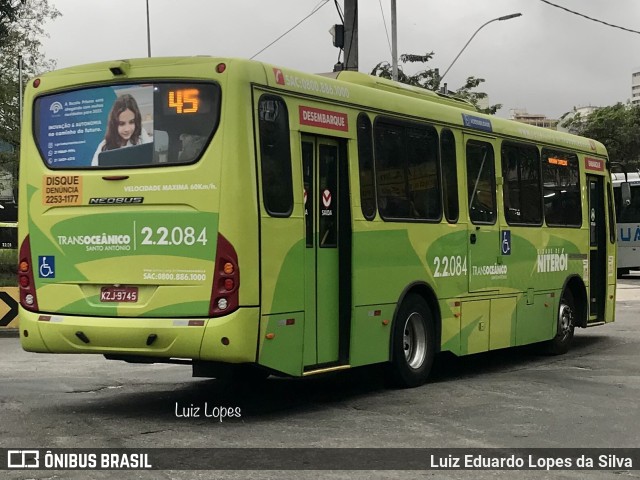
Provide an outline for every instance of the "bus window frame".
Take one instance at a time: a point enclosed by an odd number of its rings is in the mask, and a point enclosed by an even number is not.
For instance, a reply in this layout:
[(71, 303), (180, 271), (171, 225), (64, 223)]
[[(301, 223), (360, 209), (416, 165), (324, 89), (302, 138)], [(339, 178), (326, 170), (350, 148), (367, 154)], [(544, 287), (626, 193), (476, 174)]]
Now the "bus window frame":
[[(269, 93), (262, 93), (256, 101), (257, 137), (258, 144), (256, 149), (259, 153), (259, 165), (260, 193), (263, 206), (268, 215), (275, 218), (287, 218), (291, 216), (293, 212), (295, 202), (293, 172), (293, 163), (294, 153), (292, 152), (291, 141), (292, 136), (291, 123), (289, 116), (289, 108), (285, 100), (282, 96)], [(266, 200), (264, 161), (264, 155), (262, 139), (262, 134), (260, 114), (260, 104), (265, 99), (279, 102), (284, 108), (284, 117), (286, 120), (286, 128), (282, 130), (289, 136), (284, 143), (287, 147), (288, 158), (281, 163), (289, 168), (287, 172), (289, 177), (288, 191), (284, 192), (287, 196), (288, 204), (288, 210), (280, 212), (274, 211), (270, 207), (274, 205), (269, 204)]]
[[(543, 188), (541, 158), (541, 152), (539, 146), (532, 143), (509, 140), (502, 140), (500, 147), (500, 157), (501, 175), (503, 179), (502, 188), (503, 214), (505, 222), (510, 226), (527, 227), (541, 227), (544, 223), (544, 213)], [(509, 183), (505, 174), (505, 159), (504, 150), (505, 146), (511, 148), (522, 148), (536, 151), (537, 157), (538, 186), (537, 193), (537, 198), (539, 210), (539, 222), (514, 221), (507, 216), (507, 212), (509, 207), (506, 200), (507, 185)], [(517, 181), (520, 192), (522, 182), (520, 176)], [(518, 161), (518, 176), (520, 171), (520, 164)]]
[[(496, 225), (498, 222), (498, 212), (499, 208), (498, 203), (497, 189), (496, 168), (495, 163), (496, 157), (496, 153), (493, 142), (486, 139), (474, 138), (470, 138), (465, 141), (464, 147), (465, 159), (464, 158), (465, 174), (467, 179), (466, 192), (467, 208), (469, 221), (474, 225)], [(474, 199), (478, 197), (476, 195), (480, 176), (474, 177), (474, 187), (472, 191), (469, 191), (470, 184), (469, 181), (469, 145), (476, 147), (488, 146), (491, 150), (491, 158), (489, 164), (492, 169), (490, 178), (491, 182), (491, 190), (493, 214), (492, 221), (477, 220), (472, 217), (472, 207)], [(484, 170), (484, 166), (487, 159), (486, 154), (480, 169), (477, 173), (481, 174)]]
[[(358, 170), (360, 201), (361, 210), (364, 218), (369, 221), (373, 221), (376, 217), (378, 211), (377, 202), (376, 174), (374, 153), (375, 151), (373, 133), (373, 123), (367, 113), (361, 112), (357, 116), (356, 136), (358, 155)], [(363, 161), (364, 154), (369, 154), (369, 158), (366, 158), (367, 163), (370, 163), (371, 184), (365, 186), (372, 189), (373, 197), (369, 199), (372, 203), (372, 212), (365, 211), (364, 193), (363, 184), (364, 184), (363, 177), (364, 168)], [(368, 129), (368, 133), (361, 133), (361, 122), (366, 120), (366, 126)], [(368, 142), (367, 146), (363, 142)]]
[[(376, 197), (377, 212), (381, 219), (386, 222), (413, 223), (423, 223), (436, 224), (442, 222), (443, 214), (442, 185), (441, 184), (442, 180), (440, 164), (440, 134), (435, 124), (427, 122), (420, 122), (408, 119), (383, 115), (378, 115), (374, 120), (372, 127), (373, 150), (375, 179)], [(379, 156), (376, 139), (376, 130), (381, 123), (403, 129), (403, 133), (408, 128), (424, 129), (426, 131), (430, 130), (435, 136), (435, 157), (437, 198), (439, 202), (439, 214), (437, 218), (421, 218), (399, 217), (385, 215), (380, 207), (380, 187), (378, 181), (378, 168)], [(405, 168), (405, 184), (409, 182), (407, 175), (409, 166), (408, 157), (403, 151), (403, 155), (407, 161), (403, 164)]]
[[(439, 146), (440, 166), (442, 205), (442, 209), (444, 217), (449, 224), (457, 224), (460, 218), (460, 192), (458, 180), (459, 176), (458, 165), (459, 156), (458, 158), (457, 140), (454, 132), (451, 128), (445, 127), (439, 131)], [(452, 184), (446, 184), (445, 173), (443, 149), (443, 137), (447, 132), (451, 138), (451, 144), (453, 151), (453, 158), (448, 160), (453, 167), (454, 178)], [(456, 214), (449, 216), (451, 206), (449, 202), (452, 198), (455, 198), (455, 203)], [(447, 191), (449, 186), (454, 187), (451, 192)]]
[[(205, 80), (178, 78), (164, 78), (160, 80), (142, 79), (130, 79), (123, 81), (113, 81), (96, 84), (87, 85), (80, 88), (67, 87), (35, 95), (31, 108), (33, 115), (31, 123), (31, 135), (41, 158), (44, 167), (53, 172), (58, 171), (78, 170), (87, 171), (105, 171), (117, 169), (124, 169), (141, 168), (145, 169), (152, 168), (194, 165), (200, 161), (209, 147), (221, 123), (222, 111), (222, 88), (219, 82), (212, 80)], [(215, 113), (214, 123), (211, 132), (204, 142), (204, 146), (196, 157), (188, 162), (172, 161), (174, 162), (152, 163), (146, 165), (103, 167), (90, 165), (86, 166), (73, 166), (52, 168), (45, 160), (46, 156), (37, 140), (39, 135), (38, 131), (40, 119), (36, 114), (38, 101), (49, 96), (92, 89), (110, 87), (125, 87), (129, 85), (149, 85), (154, 86), (160, 84), (205, 85), (213, 86), (218, 101), (213, 106), (212, 113)], [(155, 117), (154, 119), (154, 134), (155, 130)]]
[[(588, 205), (588, 201), (583, 201), (582, 194), (582, 189), (581, 176), (586, 175), (580, 164), (580, 155), (577, 151), (567, 150), (554, 146), (542, 145), (540, 151), (541, 176), (543, 203), (543, 213), (544, 223), (547, 227), (554, 228), (568, 228), (581, 229), (584, 223), (583, 214), (584, 216), (583, 206)], [(544, 199), (545, 189), (544, 167), (543, 169), (544, 161), (545, 151), (559, 154), (570, 155), (576, 158), (577, 184), (577, 188), (580, 212), (578, 217), (579, 219), (579, 224), (557, 223), (549, 223)]]

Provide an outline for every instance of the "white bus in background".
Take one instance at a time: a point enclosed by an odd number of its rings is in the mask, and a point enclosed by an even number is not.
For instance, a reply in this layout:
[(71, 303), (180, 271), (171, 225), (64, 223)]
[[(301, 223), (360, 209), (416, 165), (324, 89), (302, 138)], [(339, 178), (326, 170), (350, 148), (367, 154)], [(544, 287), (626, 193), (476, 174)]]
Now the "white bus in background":
[[(640, 270), (640, 173), (636, 172), (628, 173), (612, 173), (612, 183), (614, 192), (617, 227), (616, 226), (618, 252), (617, 261), (617, 274), (618, 278), (629, 273), (630, 270)], [(622, 198), (621, 185), (625, 180), (629, 183), (630, 189), (630, 204), (624, 205)]]

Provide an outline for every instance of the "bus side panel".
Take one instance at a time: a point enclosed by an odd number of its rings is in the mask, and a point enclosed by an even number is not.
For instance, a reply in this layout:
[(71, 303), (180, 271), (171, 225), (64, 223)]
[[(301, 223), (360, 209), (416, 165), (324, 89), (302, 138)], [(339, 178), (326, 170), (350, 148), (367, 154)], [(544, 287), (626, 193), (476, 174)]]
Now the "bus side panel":
[(302, 305), (304, 289), (303, 272), (303, 254), (304, 242), (300, 240), (291, 244), (302, 232), (302, 219), (283, 219), (263, 217), (262, 232), (270, 231), (270, 242), (263, 235), (261, 260), (262, 282), (262, 296), (260, 324), (258, 343), (258, 363), (280, 371), (294, 375), (302, 375), (303, 338), (305, 321)]
[(282, 314), (263, 315), (260, 320), (261, 329), (259, 359), (259, 364), (290, 375), (299, 376), (303, 374), (303, 349), (304, 315), (302, 311)]
[[(304, 310), (305, 274), (304, 252), (305, 244), (305, 220), (303, 208), (302, 173), (301, 154), (297, 132), (293, 129), (296, 110), (289, 102), (286, 103), (288, 131), (268, 132), (274, 134), (289, 135), (289, 148), (291, 160), (291, 175), (293, 184), (291, 212), (271, 216), (265, 204), (265, 181), (262, 162), (267, 145), (261, 145), (260, 119), (259, 104), (263, 94), (256, 90), (254, 94), (254, 104), (253, 121), (258, 157), (256, 161), (259, 188), (257, 194), (259, 209), (260, 233), (259, 237), (260, 305), (261, 309), (257, 360), (259, 364), (293, 375), (301, 375), (303, 368), (303, 352), (305, 323)], [(282, 152), (286, 153), (283, 147), (284, 140), (280, 137)], [(284, 99), (279, 96), (280, 105), (284, 105)], [(264, 161), (267, 165), (274, 159), (270, 158)], [(283, 114), (285, 109), (281, 109), (278, 113)], [(267, 169), (269, 175), (275, 173)]]
[(355, 308), (352, 321), (351, 332), (350, 357), (350, 366), (356, 366), (384, 362), (389, 360), (389, 346), (392, 321), (395, 309), (395, 305), (370, 305)]
[(555, 322), (555, 313), (557, 309), (557, 299), (558, 295), (553, 295), (549, 293), (540, 293), (542, 294), (524, 295), (519, 302), (517, 308), (517, 322), (515, 340), (514, 345), (525, 345), (531, 343), (539, 342), (551, 339), (555, 334), (556, 327)]

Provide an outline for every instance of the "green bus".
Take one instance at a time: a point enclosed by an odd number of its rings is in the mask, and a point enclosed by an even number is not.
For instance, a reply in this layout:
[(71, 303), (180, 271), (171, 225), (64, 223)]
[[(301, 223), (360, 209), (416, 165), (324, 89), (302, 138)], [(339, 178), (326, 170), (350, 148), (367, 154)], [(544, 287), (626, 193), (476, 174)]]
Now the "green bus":
[(95, 353), (130, 362), (176, 362), (193, 364), (193, 376), (237, 375), (252, 378), (270, 374), (304, 376), (374, 364), (386, 364), (398, 384), (411, 387), (425, 383), (437, 352), (464, 355), (539, 342), (553, 354), (568, 351), (575, 329), (614, 321), (616, 250), (611, 180), (605, 147), (595, 141), (481, 114), (468, 104), (429, 91), (354, 72), (312, 75), (253, 61), (225, 58), (194, 57), (137, 59), (93, 64), (50, 72), (32, 80), (26, 91), (21, 153), (19, 232), (20, 335), (23, 348), (32, 352)]

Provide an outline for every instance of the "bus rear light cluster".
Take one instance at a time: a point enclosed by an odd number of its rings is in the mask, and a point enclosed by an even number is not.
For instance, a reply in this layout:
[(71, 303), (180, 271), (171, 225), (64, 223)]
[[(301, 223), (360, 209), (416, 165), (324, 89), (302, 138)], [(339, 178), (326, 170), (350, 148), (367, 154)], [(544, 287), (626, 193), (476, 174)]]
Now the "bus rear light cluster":
[(239, 305), (239, 290), (240, 280), (237, 254), (234, 248), (228, 240), (222, 235), (218, 234), (216, 258), (215, 262), (213, 283), (209, 313), (213, 318), (231, 313), (237, 309)]
[(30, 241), (28, 235), (23, 241), (20, 248), (18, 270), (18, 284), (20, 288), (20, 302), (22, 306), (28, 310), (34, 311), (38, 310), (38, 307), (33, 274), (33, 269), (31, 261)]

